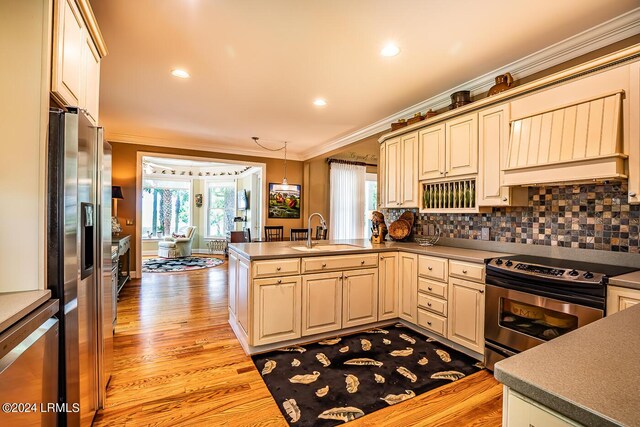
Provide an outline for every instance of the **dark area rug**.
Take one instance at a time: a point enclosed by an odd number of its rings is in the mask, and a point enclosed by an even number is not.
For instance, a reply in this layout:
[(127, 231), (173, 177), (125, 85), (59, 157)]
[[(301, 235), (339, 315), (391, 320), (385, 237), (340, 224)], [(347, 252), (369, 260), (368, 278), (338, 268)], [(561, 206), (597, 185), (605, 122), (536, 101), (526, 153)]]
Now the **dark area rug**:
[(264, 381), (289, 424), (296, 426), (332, 426), (347, 422), (388, 406), (396, 404), (479, 371), (484, 367), (474, 359), (401, 325), (397, 324), (300, 346), (287, 347), (252, 357), (257, 369), (261, 372)]
[(145, 260), (143, 262), (142, 271), (145, 273), (158, 273), (177, 272), (202, 269), (215, 267), (223, 263), (223, 260), (215, 258), (195, 257), (184, 257), (180, 258), (156, 258)]

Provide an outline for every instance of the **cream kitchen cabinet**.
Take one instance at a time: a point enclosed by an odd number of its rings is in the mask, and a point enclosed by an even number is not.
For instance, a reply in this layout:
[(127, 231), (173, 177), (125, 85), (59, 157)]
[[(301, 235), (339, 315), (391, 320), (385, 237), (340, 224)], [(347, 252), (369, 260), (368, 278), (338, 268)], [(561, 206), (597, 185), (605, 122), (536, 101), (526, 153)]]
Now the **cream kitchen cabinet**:
[(419, 206), (418, 199), (419, 195), (418, 172), (418, 136), (417, 132), (413, 132), (386, 141), (384, 175), (385, 181), (384, 185), (385, 201), (386, 208), (416, 208)]
[(106, 49), (93, 14), (86, 0), (56, 0), (54, 8), (54, 22), (52, 60), (51, 94), (58, 103), (64, 106), (76, 106), (85, 110), (90, 118), (97, 124), (98, 120), (100, 65), (101, 58), (106, 54)]
[(607, 315), (610, 315), (640, 303), (640, 290), (631, 289), (614, 286), (609, 285), (607, 289)]
[(450, 277), (449, 282), (448, 307), (448, 329), (447, 338), (452, 341), (478, 353), (484, 353), (484, 326), (485, 304), (485, 284)]
[(477, 113), (472, 113), (445, 122), (446, 126), (446, 169), (445, 173), (446, 177), (450, 177), (474, 174), (478, 173), (478, 134)]
[(250, 262), (244, 258), (238, 256), (237, 269), (236, 268), (237, 274), (236, 284), (237, 288), (236, 293), (236, 321), (245, 337), (250, 337), (250, 311), (251, 273)]
[(502, 186), (502, 184), (508, 149), (510, 128), (510, 104), (507, 103), (480, 111), (478, 115), (478, 122), (479, 170), (477, 183), (478, 193), (477, 206), (501, 206), (526, 205), (528, 201), (528, 192), (526, 188)]
[(378, 164), (378, 181), (377, 185), (378, 191), (378, 208), (382, 208), (386, 206), (386, 152), (387, 142), (380, 143), (380, 150)]
[(233, 251), (229, 251), (228, 268), (228, 305), (230, 312), (233, 316), (236, 316), (237, 310), (238, 270), (239, 266), (239, 262), (237, 253)]
[(279, 278), (255, 279), (253, 283), (253, 345), (260, 345), (293, 339), (301, 337), (301, 276), (288, 276)]
[(578, 427), (580, 425), (534, 401), (513, 391), (509, 387), (504, 387), (503, 420), (502, 426), (507, 427)]
[(448, 295), (449, 260), (444, 258), (422, 255), (418, 255), (418, 286), (417, 303), (418, 309), (417, 324), (422, 327), (444, 337), (447, 337)]
[(418, 255), (409, 253), (399, 252), (399, 273), (398, 277), (399, 281), (399, 317), (405, 320), (413, 323), (417, 323), (417, 316), (418, 262)]
[(437, 125), (431, 126), (421, 130), (418, 132), (419, 150), (419, 180), (430, 180), (443, 178), (446, 170), (446, 161), (445, 124), (443, 123)]
[(335, 272), (333, 273), (315, 274), (302, 276), (302, 336), (306, 336), (340, 329), (342, 325), (343, 275), (342, 272)]
[(398, 318), (399, 300), (399, 253), (381, 253), (379, 257), (378, 290), (378, 320), (384, 320)]
[(378, 321), (378, 269), (365, 269), (363, 270), (348, 271), (343, 273), (342, 324), (342, 328), (357, 326)]

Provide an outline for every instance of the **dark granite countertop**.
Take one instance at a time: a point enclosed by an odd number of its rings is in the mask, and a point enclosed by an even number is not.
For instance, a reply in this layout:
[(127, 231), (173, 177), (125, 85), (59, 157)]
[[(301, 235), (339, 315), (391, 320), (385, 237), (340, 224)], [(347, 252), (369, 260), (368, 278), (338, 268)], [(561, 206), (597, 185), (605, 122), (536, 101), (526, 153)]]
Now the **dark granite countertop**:
[(495, 366), (494, 376), (506, 386), (575, 421), (590, 426), (640, 426), (640, 313), (640, 304), (585, 326), (551, 341), (499, 362)]

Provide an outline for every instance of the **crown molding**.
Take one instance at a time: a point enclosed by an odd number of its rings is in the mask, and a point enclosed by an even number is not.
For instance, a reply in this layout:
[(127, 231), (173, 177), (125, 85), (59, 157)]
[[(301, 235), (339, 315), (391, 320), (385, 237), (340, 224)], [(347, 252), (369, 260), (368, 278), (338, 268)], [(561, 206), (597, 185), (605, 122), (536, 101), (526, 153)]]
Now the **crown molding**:
[[(228, 144), (224, 145), (217, 143), (213, 143), (207, 140), (197, 139), (188, 139), (180, 138), (179, 145), (176, 143), (176, 139), (169, 139), (119, 133), (107, 133), (104, 140), (111, 142), (159, 147), (177, 149), (204, 151), (213, 153), (232, 154), (242, 156), (283, 159), (283, 155), (280, 151), (274, 152), (261, 149), (239, 148), (235, 148)], [(300, 161), (305, 160), (298, 154), (287, 152), (287, 160)]]
[(390, 124), (402, 118), (412, 117), (415, 113), (426, 111), (431, 108), (435, 110), (446, 108), (450, 103), (450, 94), (460, 90), (470, 90), (472, 96), (487, 92), (490, 87), (494, 85), (495, 76), (509, 71), (516, 81), (526, 77), (606, 46), (636, 35), (640, 33), (640, 7), (612, 19), (531, 54), (443, 92), (435, 96), (411, 106), (342, 137), (324, 144), (320, 147), (305, 151), (301, 157), (306, 160), (322, 155), (381, 132), (390, 131)]

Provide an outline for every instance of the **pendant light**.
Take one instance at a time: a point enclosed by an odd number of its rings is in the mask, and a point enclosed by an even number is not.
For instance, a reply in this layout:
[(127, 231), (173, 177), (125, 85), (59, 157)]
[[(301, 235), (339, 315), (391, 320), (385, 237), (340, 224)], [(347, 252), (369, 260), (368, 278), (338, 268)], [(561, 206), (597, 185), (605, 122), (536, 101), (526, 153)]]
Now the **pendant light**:
[(259, 142), (259, 137), (252, 137), (253, 141), (260, 147), (266, 150), (274, 152), (284, 150), (284, 172), (283, 177), (282, 184), (277, 186), (276, 190), (283, 191), (293, 191), (297, 189), (297, 187), (293, 185), (288, 185), (287, 174), (287, 147), (288, 141), (282, 141), (283, 146), (279, 148), (275, 148), (275, 149), (267, 147), (263, 145)]

